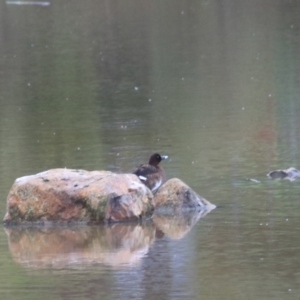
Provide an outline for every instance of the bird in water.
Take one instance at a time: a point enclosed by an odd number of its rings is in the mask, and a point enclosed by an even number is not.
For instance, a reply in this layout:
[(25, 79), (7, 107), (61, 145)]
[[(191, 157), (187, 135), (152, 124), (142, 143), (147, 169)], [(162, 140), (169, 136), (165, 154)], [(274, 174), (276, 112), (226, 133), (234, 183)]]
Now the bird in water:
[(148, 164), (143, 164), (138, 167), (133, 173), (133, 174), (137, 175), (142, 182), (153, 192), (155, 192), (161, 185), (164, 182), (165, 178), (165, 173), (163, 169), (159, 166), (159, 164), (162, 160), (166, 160), (169, 156), (164, 156), (157, 153), (154, 153), (150, 158)]

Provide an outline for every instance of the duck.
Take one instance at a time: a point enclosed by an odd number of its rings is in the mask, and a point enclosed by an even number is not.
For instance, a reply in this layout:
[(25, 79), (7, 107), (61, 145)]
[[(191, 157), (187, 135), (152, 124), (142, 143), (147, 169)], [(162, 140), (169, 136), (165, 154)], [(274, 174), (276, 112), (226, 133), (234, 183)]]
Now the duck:
[(133, 174), (137, 175), (141, 182), (149, 188), (153, 193), (156, 192), (163, 182), (164, 182), (165, 178), (165, 173), (163, 169), (159, 165), (159, 163), (163, 160), (169, 159), (167, 155), (160, 155), (159, 153), (155, 153), (150, 156), (148, 164), (143, 164), (138, 167), (133, 173)]

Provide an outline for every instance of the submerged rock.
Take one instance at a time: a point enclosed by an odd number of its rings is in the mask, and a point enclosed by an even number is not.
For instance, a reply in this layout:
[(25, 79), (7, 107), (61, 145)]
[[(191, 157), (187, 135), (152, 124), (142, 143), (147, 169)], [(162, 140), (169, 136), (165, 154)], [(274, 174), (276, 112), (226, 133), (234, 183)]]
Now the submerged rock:
[(254, 183), (261, 183), (261, 181), (254, 178), (246, 178), (246, 180)]
[(283, 170), (278, 170), (272, 171), (266, 175), (272, 179), (286, 179), (292, 181), (293, 181), (300, 177), (300, 171), (293, 167), (290, 167), (290, 168)]

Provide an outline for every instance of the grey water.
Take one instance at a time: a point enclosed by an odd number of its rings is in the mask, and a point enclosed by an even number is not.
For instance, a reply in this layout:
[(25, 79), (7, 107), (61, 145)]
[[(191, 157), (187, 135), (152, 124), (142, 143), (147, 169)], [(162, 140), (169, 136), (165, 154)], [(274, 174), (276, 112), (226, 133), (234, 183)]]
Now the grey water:
[(54, 168), (78, 168), (88, 170), (110, 170), (114, 172), (131, 172), (135, 166), (147, 161), (150, 154), (157, 151), (170, 157), (162, 164), (169, 179), (177, 176), (218, 207), (195, 222), (157, 219), (157, 228), (152, 223), (112, 226), (61, 228), (6, 228), (0, 225), (0, 299), (7, 299), (215, 299), (298, 299), (300, 292), (300, 242), (299, 235), (300, 181), (272, 180), (265, 176), (269, 171), (291, 167), (300, 168), (300, 4), (298, 0), (230, 1), (205, 0), (191, 1), (52, 0), (42, 3), (0, 2), (0, 218), (5, 216), (7, 194), (16, 178)]

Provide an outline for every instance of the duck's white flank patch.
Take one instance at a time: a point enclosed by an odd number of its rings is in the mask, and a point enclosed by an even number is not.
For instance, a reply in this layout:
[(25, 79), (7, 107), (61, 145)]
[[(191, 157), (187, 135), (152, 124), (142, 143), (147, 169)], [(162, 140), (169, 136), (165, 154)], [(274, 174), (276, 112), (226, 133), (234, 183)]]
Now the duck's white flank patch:
[(147, 180), (147, 178), (143, 176), (140, 175), (138, 176), (140, 180), (145, 181)]

